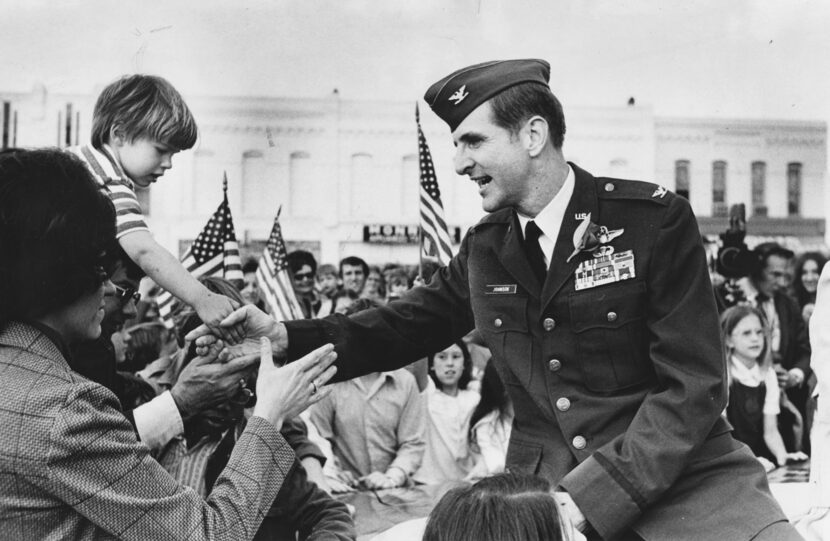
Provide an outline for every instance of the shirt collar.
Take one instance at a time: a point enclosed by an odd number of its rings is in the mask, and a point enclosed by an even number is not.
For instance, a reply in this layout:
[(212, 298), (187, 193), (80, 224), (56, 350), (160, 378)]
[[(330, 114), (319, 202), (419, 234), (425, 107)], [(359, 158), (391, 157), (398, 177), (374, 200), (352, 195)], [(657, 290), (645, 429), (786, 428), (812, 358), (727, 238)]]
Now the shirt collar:
[(125, 184), (131, 189), (135, 190), (134, 184), (116, 158), (113, 150), (109, 145), (104, 144), (100, 150), (88, 144), (88, 148), (94, 156), (101, 167), (109, 178), (120, 181)]
[(518, 218), (522, 228), (523, 236), (528, 222), (533, 220), (545, 236), (555, 243), (569, 203), (574, 191), (575, 183), (575, 176), (572, 167), (568, 164), (568, 172), (565, 181), (559, 191), (554, 197), (539, 213), (534, 219), (523, 215), (517, 212)]

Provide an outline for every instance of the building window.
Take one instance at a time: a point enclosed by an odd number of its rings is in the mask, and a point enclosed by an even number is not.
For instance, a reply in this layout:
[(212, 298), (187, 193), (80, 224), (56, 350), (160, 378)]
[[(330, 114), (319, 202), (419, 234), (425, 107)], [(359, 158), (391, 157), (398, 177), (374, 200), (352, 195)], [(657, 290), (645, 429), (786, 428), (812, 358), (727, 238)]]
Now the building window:
[(802, 164), (797, 162), (792, 162), (787, 164), (787, 190), (788, 212), (788, 216), (796, 216), (800, 215), (801, 192), (802, 176)]
[(754, 216), (767, 216), (767, 210), (765, 193), (766, 185), (766, 163), (762, 161), (754, 161), (751, 165), (751, 189), (752, 211)]
[(313, 178), (310, 155), (305, 151), (294, 152), (290, 155), (289, 176), (289, 191), (290, 209), (292, 216), (297, 217), (313, 216), (315, 209), (314, 201)]
[(679, 195), (689, 200), (690, 190), (690, 160), (677, 160), (675, 163), (675, 192)]
[(715, 217), (724, 217), (728, 215), (726, 204), (726, 174), (727, 162), (720, 160), (713, 162), (712, 183), (712, 193), (713, 211), (712, 215)]
[(263, 153), (259, 150), (248, 150), (242, 154), (242, 211), (244, 216), (253, 216), (266, 217), (275, 215), (278, 204), (276, 195), (274, 179), (266, 179), (266, 166)]
[(367, 153), (356, 153), (351, 156), (351, 196), (350, 215), (353, 217), (363, 217), (372, 216), (377, 207), (376, 202), (376, 195), (373, 191), (374, 185), (373, 156)]
[(402, 215), (411, 218), (417, 217), (419, 208), (420, 188), (420, 175), (419, 160), (418, 156), (414, 154), (403, 156), (402, 163), (402, 181), (403, 185), (402, 194)]

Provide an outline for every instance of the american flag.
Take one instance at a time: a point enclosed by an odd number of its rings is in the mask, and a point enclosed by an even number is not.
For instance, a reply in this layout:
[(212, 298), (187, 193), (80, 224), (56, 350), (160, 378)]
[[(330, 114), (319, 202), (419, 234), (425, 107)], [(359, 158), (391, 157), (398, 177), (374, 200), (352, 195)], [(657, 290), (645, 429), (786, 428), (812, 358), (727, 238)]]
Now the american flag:
[(451, 241), (446, 223), (444, 219), (444, 213), (430, 151), (425, 139), (419, 120), (419, 110), (416, 102), (416, 122), (418, 133), (420, 179), (420, 216), (421, 238), (421, 257), (436, 260), (442, 265), (447, 265), (452, 257)]
[[(228, 280), (243, 280), (238, 242), (236, 236), (227, 197), (227, 180), (225, 179), (223, 200), (206, 225), (190, 247), (186, 250), (181, 259), (182, 264), (188, 272), (196, 278), (204, 276), (211, 276), (222, 277)], [(157, 298), (160, 316), (166, 327), (172, 328), (173, 324), (172, 316), (180, 301), (167, 291), (163, 291)]]
[(304, 317), (302, 309), (296, 297), (288, 271), (286, 256), (286, 250), (279, 222), (280, 211), (278, 211), (268, 241), (260, 259), (256, 275), (259, 286), (263, 292), (271, 314), (278, 321), (301, 319)]

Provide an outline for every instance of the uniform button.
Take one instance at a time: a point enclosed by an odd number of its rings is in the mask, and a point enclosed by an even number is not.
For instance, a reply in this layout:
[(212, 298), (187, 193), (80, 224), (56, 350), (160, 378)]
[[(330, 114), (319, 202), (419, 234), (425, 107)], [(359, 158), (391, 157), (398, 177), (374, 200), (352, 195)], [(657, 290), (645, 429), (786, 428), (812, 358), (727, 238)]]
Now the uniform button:
[(546, 318), (543, 322), (543, 327), (546, 331), (550, 331), (554, 329), (556, 325), (556, 322), (551, 318)]
[(553, 359), (549, 361), (549, 370), (553, 372), (554, 372), (558, 371), (561, 367), (561, 362), (557, 359)]
[(577, 436), (572, 439), (572, 444), (576, 449), (581, 450), (585, 448), (587, 444), (587, 443), (586, 439), (582, 436)]
[(562, 397), (556, 401), (556, 406), (559, 410), (564, 412), (569, 410), (571, 406), (571, 402), (568, 398)]
[(610, 192), (614, 191), (615, 187), (613, 183), (609, 182), (605, 184), (604, 188), (606, 192)]
[(503, 323), (502, 319), (498, 318), (497, 317), (494, 321), (494, 323), (495, 327), (500, 328), (503, 324)]
[(607, 319), (609, 322), (613, 322), (617, 320), (618, 317), (616, 312), (612, 311), (611, 311), (607, 313)]

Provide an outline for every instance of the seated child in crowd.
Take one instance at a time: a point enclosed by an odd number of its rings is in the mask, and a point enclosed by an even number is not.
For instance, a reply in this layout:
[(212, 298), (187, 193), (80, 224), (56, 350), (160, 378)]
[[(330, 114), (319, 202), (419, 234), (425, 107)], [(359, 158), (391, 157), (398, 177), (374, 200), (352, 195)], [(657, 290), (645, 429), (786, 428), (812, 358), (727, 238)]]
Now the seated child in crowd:
[(769, 348), (769, 334), (765, 318), (758, 309), (745, 305), (736, 305), (724, 311), (721, 317), (721, 326), (729, 379), (729, 399), (726, 411), (727, 418), (734, 428), (734, 437), (748, 445), (768, 471), (791, 460), (805, 460), (807, 456), (800, 452), (788, 453), (778, 428), (778, 418), (781, 396), (777, 378), (772, 366)]
[[(309, 417), (321, 436), (330, 442), (338, 468), (331, 474), (338, 483), (331, 485), (335, 491), (359, 488), (374, 489), (394, 488), (404, 485), (421, 464), (425, 446), (424, 432), (425, 428), (423, 397), (419, 394), (415, 379), (409, 371), (403, 368), (388, 372), (375, 372), (354, 379), (333, 384), (331, 393), (309, 409)], [(369, 299), (358, 299), (344, 314), (349, 315), (378, 305)]]
[(104, 88), (96, 102), (93, 113), (91, 143), (70, 150), (86, 163), (104, 193), (111, 199), (116, 209), (116, 238), (127, 254), (159, 285), (195, 309), (200, 318), (222, 335), (227, 337), (227, 331), (217, 326), (236, 307), (228, 298), (211, 293), (194, 278), (176, 258), (154, 240), (145, 221), (135, 193), (136, 187), (147, 188), (171, 168), (173, 156), (180, 151), (192, 148), (197, 138), (196, 122), (182, 97), (169, 82), (160, 77), (145, 75), (124, 76)]
[(468, 476), (468, 480), (475, 480), (495, 474), (504, 472), (507, 450), (511, 432), (514, 413), (511, 401), (493, 363), (487, 362), (481, 384), (481, 399), (472, 414), (470, 422), (469, 440), (471, 449), (476, 456), (476, 465)]
[(470, 449), (467, 435), (470, 428), (470, 418), (480, 398), (478, 392), (467, 390), (472, 374), (472, 361), (464, 340), (458, 340), (447, 348), (428, 357), (428, 372), (430, 379), (424, 392), (427, 408), (427, 429), (426, 448), (422, 465), (414, 477), (414, 481), (425, 484), (433, 484), (464, 479), (474, 467), (475, 461)]

